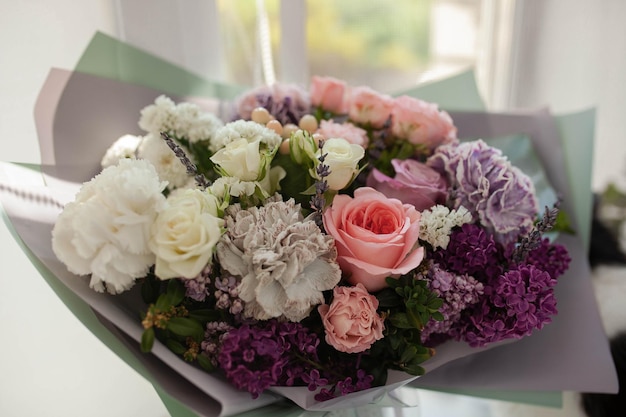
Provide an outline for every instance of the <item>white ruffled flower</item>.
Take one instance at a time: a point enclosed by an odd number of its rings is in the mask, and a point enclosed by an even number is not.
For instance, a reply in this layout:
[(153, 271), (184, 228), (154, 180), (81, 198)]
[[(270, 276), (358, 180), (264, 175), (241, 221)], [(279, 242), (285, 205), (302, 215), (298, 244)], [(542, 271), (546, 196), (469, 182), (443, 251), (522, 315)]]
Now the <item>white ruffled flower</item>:
[(123, 159), (117, 165), (106, 168), (98, 175), (82, 186), (74, 201), (67, 204), (56, 222), (52, 232), (52, 247), (55, 254), (67, 267), (70, 272), (80, 275), (91, 274), (90, 287), (102, 293), (105, 289), (112, 294), (120, 293), (132, 287), (136, 278), (145, 276), (156, 257), (149, 249), (150, 229), (159, 212), (165, 204), (165, 198), (162, 193), (166, 184), (160, 181), (154, 167), (145, 160)]
[(109, 147), (101, 161), (102, 168), (104, 168), (115, 165), (122, 159), (135, 159), (137, 149), (142, 139), (140, 136), (130, 135), (123, 135)]
[(155, 168), (158, 174), (161, 179), (168, 182), (168, 188), (173, 189), (185, 186), (188, 182), (190, 177), (185, 166), (159, 135), (151, 133), (145, 136), (138, 149), (138, 157), (149, 161)]
[[(332, 138), (325, 141), (322, 149), (317, 151), (318, 158), (322, 154), (326, 154), (324, 164), (330, 168), (330, 174), (324, 178), (331, 190), (339, 191), (349, 185), (359, 172), (358, 164), (365, 154), (364, 148), (359, 145), (349, 143), (347, 140), (340, 138)], [(314, 178), (318, 178), (316, 171), (311, 169), (311, 174)]]
[(282, 143), (282, 139), (277, 133), (270, 129), (255, 122), (242, 120), (238, 120), (227, 124), (217, 130), (211, 139), (209, 149), (214, 153), (225, 147), (230, 143), (241, 139), (245, 139), (250, 143), (258, 141), (262, 143), (266, 149), (273, 149), (278, 147)]
[(453, 228), (462, 226), (464, 224), (472, 222), (472, 215), (465, 207), (461, 206), (455, 210), (450, 211), (450, 209), (442, 205), (437, 205), (422, 212), (420, 222), (420, 233), (419, 238), (429, 243), (434, 248), (440, 247), (446, 249), (450, 240), (450, 234)]
[(323, 291), (330, 290), (337, 285), (341, 277), (341, 271), (336, 261), (336, 251), (333, 238), (322, 233), (313, 220), (304, 220), (299, 207), (291, 200), (284, 202), (271, 200), (261, 207), (252, 207), (244, 211), (237, 205), (231, 206), (226, 217), (226, 232), (217, 244), (217, 256), (223, 269), (241, 280), (238, 288), (239, 296), (245, 303), (244, 316), (262, 320), (273, 318), (284, 318), (296, 322), (306, 318), (314, 306), (324, 302)]
[(164, 130), (162, 129), (165, 126), (169, 126), (173, 123), (173, 119), (176, 105), (170, 98), (162, 95), (156, 99), (154, 104), (146, 107), (142, 109), (139, 124), (140, 128), (149, 133), (159, 133)]
[(216, 197), (198, 189), (183, 191), (167, 199), (167, 205), (158, 215), (153, 225), (149, 247), (156, 254), (155, 274), (162, 279), (168, 279), (176, 277), (191, 279), (197, 277), (200, 273), (211, 261), (215, 246), (222, 233), (224, 220), (218, 217), (218, 209), (219, 203)]

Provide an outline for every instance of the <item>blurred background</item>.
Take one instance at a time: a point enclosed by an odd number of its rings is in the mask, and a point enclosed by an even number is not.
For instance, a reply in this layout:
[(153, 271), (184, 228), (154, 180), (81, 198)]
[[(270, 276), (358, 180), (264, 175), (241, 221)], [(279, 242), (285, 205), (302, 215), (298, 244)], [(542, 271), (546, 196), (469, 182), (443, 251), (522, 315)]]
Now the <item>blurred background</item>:
[[(622, 124), (626, 106), (626, 25), (626, 2), (619, 0), (393, 0), (176, 0), (27, 0), (20, 2), (0, 1), (0, 159), (4, 161), (40, 163), (33, 113), (35, 99), (51, 67), (72, 69), (96, 30), (149, 51), (209, 79), (250, 86), (277, 81), (306, 84), (311, 75), (329, 75), (346, 80), (351, 85), (367, 85), (389, 94), (473, 68), (482, 97), (490, 111), (506, 111), (547, 107), (558, 115), (593, 108), (597, 111), (592, 187), (597, 193), (612, 184), (620, 191), (626, 181), (626, 141)], [(45, 284), (2, 224), (0, 228), (0, 314), (3, 324), (0, 352), (0, 416), (166, 416), (165, 410), (151, 386), (118, 359), (78, 322)], [(423, 393), (426, 399), (418, 415), (497, 416), (497, 408), (490, 402), (452, 395)]]

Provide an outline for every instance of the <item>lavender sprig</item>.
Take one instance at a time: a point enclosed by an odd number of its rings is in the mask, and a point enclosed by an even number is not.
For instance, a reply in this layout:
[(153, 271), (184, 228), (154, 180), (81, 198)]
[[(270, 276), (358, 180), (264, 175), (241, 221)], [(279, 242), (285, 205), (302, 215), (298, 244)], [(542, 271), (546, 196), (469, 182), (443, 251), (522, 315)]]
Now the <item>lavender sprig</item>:
[[(330, 175), (331, 171), (329, 166), (324, 163), (327, 154), (322, 154), (317, 158), (320, 162), (316, 169), (317, 174), (319, 179), (315, 183), (316, 194), (311, 199), (311, 208), (315, 210), (315, 221), (318, 226), (321, 227), (322, 223), (321, 217), (326, 201), (324, 196), (325, 192), (329, 189), (328, 184), (325, 178)], [(324, 141), (320, 139), (318, 146), (320, 150), (323, 149)]]
[(188, 157), (182, 148), (165, 132), (161, 132), (161, 136), (165, 141), (170, 148), (186, 168), (188, 175), (194, 175), (194, 178), (198, 186), (204, 189), (208, 188), (212, 183), (202, 174), (198, 171), (197, 167)]
[(560, 199), (556, 201), (551, 209), (546, 205), (542, 219), (537, 223), (527, 236), (522, 238), (512, 254), (513, 263), (518, 263), (525, 259), (530, 252), (538, 248), (541, 244), (543, 232), (544, 233), (552, 229), (556, 224), (561, 201)]

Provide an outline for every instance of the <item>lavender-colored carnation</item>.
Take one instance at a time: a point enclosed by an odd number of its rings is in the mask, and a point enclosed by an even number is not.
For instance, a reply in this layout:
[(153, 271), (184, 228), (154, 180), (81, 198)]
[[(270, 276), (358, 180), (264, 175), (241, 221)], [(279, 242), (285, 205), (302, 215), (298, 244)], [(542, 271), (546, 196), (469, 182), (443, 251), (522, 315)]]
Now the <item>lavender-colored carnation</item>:
[(490, 277), (496, 276), (501, 273), (502, 253), (502, 248), (494, 240), (492, 236), (481, 227), (475, 224), (465, 224), (454, 230), (450, 236), (450, 241), (446, 249), (433, 252), (432, 257), (433, 261), (438, 263), (446, 269), (461, 275), (467, 274), (476, 278), (481, 281), (485, 281)]
[(531, 334), (533, 330), (540, 329), (546, 324), (551, 322), (551, 317), (557, 313), (556, 304), (553, 288), (557, 281), (546, 272), (531, 265), (520, 265), (513, 269), (508, 271), (485, 287), (486, 297), (475, 309), (467, 324), (454, 335), (459, 339), (463, 339), (473, 347), (479, 347), (491, 343), (511, 338), (518, 339)]
[(428, 164), (447, 178), (454, 196), (454, 207), (464, 206), (469, 209), (477, 220), (496, 236), (497, 241), (504, 242), (515, 241), (518, 235), (528, 233), (531, 229), (538, 212), (538, 204), (533, 183), (529, 177), (512, 165), (500, 150), (489, 146), (481, 140), (454, 145), (440, 146), (428, 160)]
[(436, 337), (431, 340), (431, 335), (443, 334), (447, 334), (452, 327), (458, 322), (461, 317), (461, 313), (470, 306), (478, 302), (483, 294), (483, 284), (472, 277), (467, 275), (459, 275), (443, 270), (438, 264), (433, 264), (428, 273), (429, 289), (439, 297), (443, 299), (444, 303), (442, 307), (439, 311), (444, 317), (444, 321), (438, 321), (431, 318), (422, 331), (421, 337), (424, 344), (432, 345), (435, 341)]

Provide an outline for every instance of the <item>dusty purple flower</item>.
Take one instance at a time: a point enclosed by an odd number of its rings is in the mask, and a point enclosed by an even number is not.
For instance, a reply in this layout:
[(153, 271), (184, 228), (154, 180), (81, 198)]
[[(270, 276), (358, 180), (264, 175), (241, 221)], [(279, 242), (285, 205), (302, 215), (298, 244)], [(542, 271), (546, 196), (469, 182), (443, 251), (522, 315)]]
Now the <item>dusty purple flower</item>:
[(262, 86), (252, 90), (239, 97), (236, 102), (237, 119), (241, 119), (250, 120), (252, 111), (258, 107), (263, 107), (282, 124), (292, 123), (297, 125), (301, 117), (310, 112), (310, 100), (307, 92), (296, 85), (284, 84), (277, 83), (271, 86)]
[(535, 266), (540, 269), (545, 270), (552, 278), (557, 278), (563, 274), (568, 269), (571, 259), (567, 250), (564, 246), (557, 244), (553, 244), (545, 237), (540, 243), (539, 247), (529, 253), (526, 262)]
[(511, 165), (507, 158), (497, 149), (489, 146), (480, 139), (455, 146), (449, 145), (439, 147), (426, 163), (446, 177), (455, 196), (454, 207), (464, 206), (471, 211), (475, 219), (496, 235), (497, 240), (501, 242), (509, 242), (530, 231), (537, 216), (538, 206), (533, 183), (530, 178), (517, 168)]
[(213, 267), (209, 264), (202, 270), (198, 276), (193, 279), (181, 279), (185, 286), (186, 292), (186, 297), (190, 298), (196, 301), (204, 301), (210, 293), (210, 289), (211, 279), (210, 275)]

